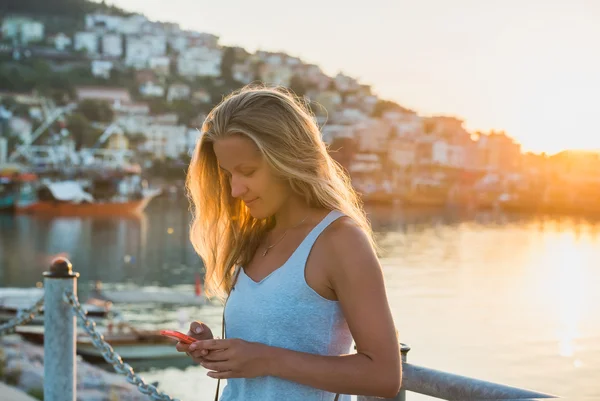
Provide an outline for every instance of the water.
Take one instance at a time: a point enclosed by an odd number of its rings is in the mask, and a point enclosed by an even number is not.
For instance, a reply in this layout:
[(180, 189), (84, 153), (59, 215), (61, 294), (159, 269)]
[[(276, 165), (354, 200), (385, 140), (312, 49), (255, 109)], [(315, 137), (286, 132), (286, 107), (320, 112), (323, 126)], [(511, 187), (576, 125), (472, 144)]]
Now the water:
[[(455, 373), (556, 394), (578, 400), (594, 400), (600, 398), (600, 249), (600, 222), (565, 217), (511, 216), (488, 213), (473, 214), (406, 211), (382, 208), (369, 210), (382, 250), (381, 258), (391, 307), (402, 341), (413, 347), (408, 356), (413, 363)], [(184, 292), (193, 293), (194, 276), (201, 271), (201, 265), (187, 238), (188, 213), (185, 201), (174, 197), (153, 200), (143, 219), (99, 219), (18, 217), (0, 216), (0, 286), (31, 287), (39, 281), (52, 256), (61, 253), (67, 255), (81, 274), (80, 293), (88, 290), (92, 280), (131, 286), (175, 286)], [(172, 367), (159, 366), (142, 374), (148, 380), (160, 382), (160, 388), (173, 396), (196, 401), (212, 400), (215, 383), (200, 366)], [(216, 332), (220, 332), (221, 307), (209, 305), (204, 307), (160, 308), (124, 307), (125, 316), (137, 326), (163, 328), (179, 328), (182, 321), (192, 318), (203, 320)], [(410, 400), (427, 398), (409, 393)]]

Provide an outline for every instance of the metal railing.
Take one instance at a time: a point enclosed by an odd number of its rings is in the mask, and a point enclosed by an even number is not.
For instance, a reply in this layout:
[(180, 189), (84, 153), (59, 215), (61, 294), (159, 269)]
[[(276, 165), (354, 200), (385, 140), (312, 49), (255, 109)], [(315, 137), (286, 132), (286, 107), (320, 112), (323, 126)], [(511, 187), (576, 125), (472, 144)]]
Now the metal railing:
[[(96, 329), (93, 321), (88, 318), (77, 297), (77, 279), (80, 274), (73, 272), (71, 263), (66, 258), (58, 258), (53, 261), (49, 271), (44, 273), (44, 296), (30, 308), (20, 311), (14, 319), (0, 326), (0, 336), (13, 332), (17, 326), (29, 323), (44, 307), (44, 401), (76, 401), (76, 317), (80, 322), (82, 327), (91, 338), (95, 347), (102, 351), (103, 358), (112, 365), (116, 372), (124, 375), (129, 383), (135, 385), (140, 392), (157, 401), (179, 401), (157, 390), (155, 386), (147, 383), (135, 373), (130, 365), (124, 362)], [(407, 363), (407, 354), (411, 347), (401, 343), (402, 369), (402, 386), (397, 396), (388, 400), (406, 401), (406, 391), (418, 393), (446, 400), (489, 400), (522, 401), (557, 397), (551, 395), (443, 372)], [(358, 401), (376, 401), (382, 398), (358, 396)]]

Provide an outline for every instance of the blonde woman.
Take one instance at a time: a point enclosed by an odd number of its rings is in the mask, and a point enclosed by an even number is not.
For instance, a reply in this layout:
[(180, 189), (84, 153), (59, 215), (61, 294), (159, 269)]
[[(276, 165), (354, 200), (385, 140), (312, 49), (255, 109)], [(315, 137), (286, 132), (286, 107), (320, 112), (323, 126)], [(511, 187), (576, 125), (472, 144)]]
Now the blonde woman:
[[(227, 97), (206, 118), (188, 171), (187, 186), (193, 205), (191, 240), (206, 267), (205, 286), (207, 293), (225, 298), (223, 339), (213, 339), (209, 328), (197, 322), (191, 324), (190, 333), (200, 340), (190, 345), (178, 344), (176, 349), (186, 353), (208, 370), (208, 377), (227, 380), (220, 401), (256, 400), (273, 401), (349, 400), (347, 394), (395, 397), (402, 381), (399, 346), (369, 223), (345, 174), (329, 155), (314, 119), (304, 106), (283, 89), (245, 88)], [(357, 352), (350, 352), (353, 339)]]

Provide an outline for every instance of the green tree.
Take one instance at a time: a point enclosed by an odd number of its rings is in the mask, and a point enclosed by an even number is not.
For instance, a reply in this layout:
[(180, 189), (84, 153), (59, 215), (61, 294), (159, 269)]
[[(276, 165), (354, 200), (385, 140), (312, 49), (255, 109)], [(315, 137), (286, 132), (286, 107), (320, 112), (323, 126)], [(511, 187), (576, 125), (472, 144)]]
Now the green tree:
[(401, 106), (395, 102), (387, 100), (378, 100), (376, 104), (372, 113), (372, 117), (377, 118), (381, 117), (386, 112), (391, 111), (406, 112), (410, 113), (412, 111)]
[(291, 77), (289, 87), (297, 96), (301, 97), (305, 95), (307, 91), (307, 88), (305, 83), (303, 79), (299, 75), (295, 74)]
[(235, 62), (236, 55), (235, 54), (235, 49), (232, 47), (226, 47), (223, 53), (221, 64), (221, 77), (227, 82), (233, 81), (233, 66)]
[(91, 100), (92, 99), (86, 99), (81, 102), (78, 107), (78, 111), (90, 121), (101, 122), (112, 122), (114, 117), (114, 113), (108, 102)]
[(77, 150), (81, 149), (83, 147), (90, 147), (94, 145), (100, 136), (102, 132), (92, 128), (89, 120), (83, 115), (79, 113), (74, 113), (67, 118), (66, 126), (75, 141), (75, 146)]

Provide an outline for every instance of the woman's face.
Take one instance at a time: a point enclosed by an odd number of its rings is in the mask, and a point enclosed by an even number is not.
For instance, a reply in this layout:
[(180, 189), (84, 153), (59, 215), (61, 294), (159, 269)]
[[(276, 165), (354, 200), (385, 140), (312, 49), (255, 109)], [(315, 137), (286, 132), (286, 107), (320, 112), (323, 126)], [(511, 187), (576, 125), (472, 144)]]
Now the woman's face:
[(289, 198), (292, 192), (288, 184), (274, 173), (253, 141), (244, 135), (232, 135), (216, 140), (213, 146), (220, 168), (228, 175), (231, 187), (231, 193), (233, 197), (241, 199), (249, 209), (252, 216), (258, 219), (266, 218), (275, 214)]

